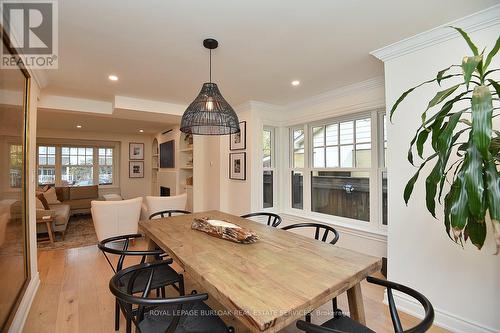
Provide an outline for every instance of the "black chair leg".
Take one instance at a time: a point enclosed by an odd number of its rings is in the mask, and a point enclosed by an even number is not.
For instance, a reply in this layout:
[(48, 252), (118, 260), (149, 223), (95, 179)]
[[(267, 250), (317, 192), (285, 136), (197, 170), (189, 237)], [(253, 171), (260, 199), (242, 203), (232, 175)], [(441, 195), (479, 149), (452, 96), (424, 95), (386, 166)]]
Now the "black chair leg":
[(117, 331), (119, 330), (120, 318), (120, 310), (118, 300), (119, 299), (115, 299), (115, 331)]
[(132, 319), (128, 318), (126, 320), (126, 333), (132, 333), (132, 325), (131, 320)]
[(311, 314), (309, 313), (308, 312), (305, 316), (305, 321), (309, 323), (311, 323)]
[(166, 292), (165, 287), (162, 287), (161, 290), (161, 296), (162, 298), (166, 298)]

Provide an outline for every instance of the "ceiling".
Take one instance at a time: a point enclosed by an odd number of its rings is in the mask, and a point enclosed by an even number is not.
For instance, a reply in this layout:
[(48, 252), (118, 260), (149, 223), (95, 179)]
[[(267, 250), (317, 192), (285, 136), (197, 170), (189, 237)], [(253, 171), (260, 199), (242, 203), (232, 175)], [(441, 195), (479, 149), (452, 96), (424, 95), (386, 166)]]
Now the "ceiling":
[[(170, 128), (180, 121), (179, 117), (175, 117), (150, 113), (138, 112), (127, 110), (117, 110), (111, 115), (98, 115), (79, 112), (46, 110), (40, 109), (37, 115), (37, 130), (53, 130), (113, 133), (155, 135)], [(77, 128), (76, 125), (81, 125), (81, 128)], [(142, 129), (143, 133), (138, 131)]]
[[(219, 40), (219, 48), (213, 52), (213, 77), (227, 100), (234, 105), (250, 100), (279, 104), (286, 104), (339, 87), (383, 75), (383, 64), (368, 54), (373, 50), (497, 4), (499, 0), (404, 0), (286, 0), (249, 0), (245, 1), (201, 0), (85, 0), (59, 0), (59, 69), (46, 71), (48, 83), (45, 93), (112, 101), (114, 95), (119, 95), (186, 104), (197, 95), (202, 83), (208, 80), (208, 51), (201, 46), (203, 38), (213, 37)], [(119, 82), (110, 82), (107, 78), (109, 74), (119, 75)], [(300, 86), (292, 87), (290, 82), (296, 79), (302, 81)]]

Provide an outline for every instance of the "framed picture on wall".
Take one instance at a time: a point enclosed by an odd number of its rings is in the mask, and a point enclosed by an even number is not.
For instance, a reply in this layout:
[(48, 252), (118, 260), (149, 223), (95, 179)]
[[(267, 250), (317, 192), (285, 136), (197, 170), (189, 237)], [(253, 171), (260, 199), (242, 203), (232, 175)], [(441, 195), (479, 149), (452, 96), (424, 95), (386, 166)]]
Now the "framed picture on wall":
[(230, 165), (229, 166), (229, 178), (235, 180), (246, 180), (246, 155), (245, 151), (240, 153), (230, 153), (229, 160)]
[(242, 150), (246, 149), (246, 121), (243, 121), (239, 123), (240, 127), (240, 131), (239, 133), (231, 134), (230, 137), (230, 150)]
[(129, 159), (132, 160), (144, 160), (144, 143), (129, 143)]
[(144, 178), (144, 161), (130, 161), (129, 164), (129, 178)]

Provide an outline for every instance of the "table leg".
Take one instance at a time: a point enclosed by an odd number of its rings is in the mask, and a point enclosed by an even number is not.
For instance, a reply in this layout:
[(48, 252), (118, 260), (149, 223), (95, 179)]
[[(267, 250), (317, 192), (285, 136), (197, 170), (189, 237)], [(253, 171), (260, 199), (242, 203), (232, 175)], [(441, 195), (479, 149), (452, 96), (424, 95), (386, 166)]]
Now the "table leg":
[(54, 236), (52, 228), (52, 221), (47, 221), (46, 224), (47, 230), (49, 237), (51, 243), (54, 243)]
[[(145, 236), (147, 243), (147, 249), (150, 250), (154, 250), (158, 249), (158, 248), (157, 244), (150, 238), (151, 237)], [(155, 259), (154, 257), (150, 256), (149, 255), (146, 259), (147, 262), (154, 261)]]
[(347, 291), (348, 300), (350, 315), (351, 318), (359, 322), (364, 325), (365, 323), (365, 315), (363, 301), (360, 282), (349, 289)]

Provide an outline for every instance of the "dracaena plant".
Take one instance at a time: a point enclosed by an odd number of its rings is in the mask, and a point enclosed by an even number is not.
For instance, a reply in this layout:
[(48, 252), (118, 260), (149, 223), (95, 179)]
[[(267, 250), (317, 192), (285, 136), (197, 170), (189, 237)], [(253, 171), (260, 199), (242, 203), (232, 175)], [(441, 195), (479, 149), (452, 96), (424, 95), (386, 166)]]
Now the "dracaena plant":
[[(500, 46), (500, 37), (489, 53), (479, 52), (477, 47), (462, 29), (454, 28), (463, 37), (470, 48), (472, 55), (464, 57), (460, 65), (452, 65), (438, 72), (436, 77), (404, 92), (395, 103), (390, 112), (391, 121), (394, 113), (402, 101), (417, 88), (423, 85), (434, 83), (439, 86), (448, 79), (461, 82), (436, 93), (421, 116), (422, 122), (411, 142), (407, 157), (409, 162), (418, 169), (406, 185), (403, 196), (407, 205), (417, 180), (426, 164), (434, 163), (425, 180), (426, 205), (429, 212), (436, 218), (436, 202), (442, 203), (444, 198), (444, 223), (446, 231), (451, 240), (462, 245), (469, 239), (480, 250), (486, 240), (488, 215), (492, 223), (497, 245), (497, 254), (500, 247), (500, 179), (498, 170), (500, 162), (500, 132), (492, 127), (493, 118), (497, 116), (500, 86), (493, 77), (499, 69), (490, 69), (490, 65)], [(427, 142), (433, 153), (424, 155), (424, 146)], [(414, 160), (415, 151), (422, 160), (418, 165)]]

